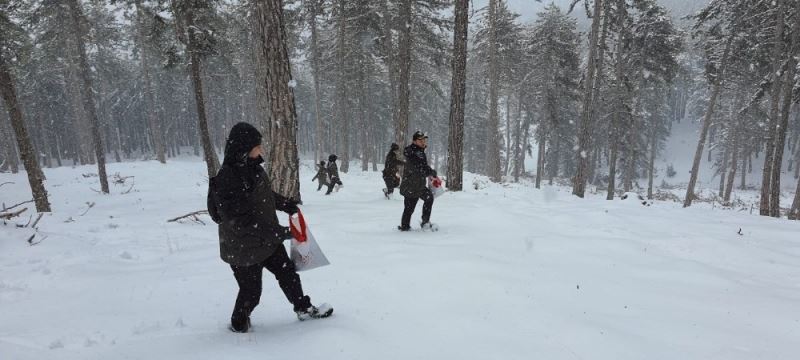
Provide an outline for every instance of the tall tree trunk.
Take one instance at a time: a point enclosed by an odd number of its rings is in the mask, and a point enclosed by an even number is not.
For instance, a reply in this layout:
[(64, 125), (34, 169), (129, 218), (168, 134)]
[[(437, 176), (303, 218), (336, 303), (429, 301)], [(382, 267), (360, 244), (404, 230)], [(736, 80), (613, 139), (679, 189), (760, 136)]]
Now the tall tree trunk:
[(721, 65), (718, 73), (713, 81), (713, 87), (707, 110), (704, 116), (703, 123), (694, 158), (690, 178), (685, 197), (683, 207), (690, 207), (695, 196), (694, 191), (698, 176), (699, 170), (699, 165), (701, 160), (704, 147), (718, 97), (721, 90), (730, 51), (732, 43), (736, 33), (732, 32), (727, 38), (721, 61)]
[[(625, 90), (624, 81), (623, 52), (624, 34), (625, 4), (625, 0), (617, 0), (617, 15), (616, 13), (618, 31), (616, 44), (615, 57), (616, 103), (613, 112), (609, 142), (610, 146), (609, 174), (607, 196), (607, 200), (613, 200), (615, 195), (616, 187), (616, 183), (618, 152), (621, 133), (620, 129), (621, 125), (622, 112), (624, 111), (623, 94)], [(625, 159), (627, 163), (631, 159)]]
[(791, 207), (788, 213), (788, 219), (793, 220), (800, 220), (800, 181), (799, 179), (796, 187), (795, 196)]
[(738, 164), (739, 145), (739, 141), (741, 125), (741, 115), (736, 114), (737, 119), (734, 126), (732, 137), (732, 144), (729, 150), (731, 154), (730, 168), (725, 189), (725, 192), (723, 196), (723, 202), (726, 204), (730, 204), (730, 200), (733, 186), (734, 186), (735, 177)]
[(780, 118), (775, 129), (775, 139), (771, 170), (771, 184), (769, 206), (769, 215), (773, 217), (780, 217), (781, 172), (788, 125), (789, 116), (793, 101), (792, 93), (795, 83), (795, 74), (796, 74), (798, 46), (800, 46), (800, 1), (795, 1), (795, 20), (792, 31), (792, 36), (791, 45), (789, 52), (787, 69), (785, 73), (782, 85), (783, 100)]
[[(781, 98), (783, 87), (781, 83), (784, 77), (782, 73), (781, 66), (784, 57), (783, 38), (784, 24), (784, 19), (786, 11), (786, 0), (775, 0), (776, 5), (775, 18), (775, 31), (773, 41), (774, 46), (772, 57), (773, 66), (771, 90), (771, 105), (766, 133), (765, 144), (765, 154), (762, 177), (761, 194), (759, 208), (760, 215), (765, 216), (771, 215), (771, 205), (770, 205), (772, 186), (772, 178), (773, 156), (775, 148), (775, 141), (777, 134), (776, 126), (778, 122)], [(788, 79), (793, 83), (792, 79)]]
[(399, 15), (398, 24), (400, 29), (399, 33), (398, 82), (398, 95), (397, 107), (394, 111), (395, 115), (395, 142), (400, 145), (405, 144), (408, 131), (409, 121), (410, 91), (409, 86), (411, 66), (411, 36), (413, 20), (412, 10), (413, 0), (400, 0)]
[(101, 134), (100, 124), (96, 113), (96, 108), (92, 89), (93, 89), (91, 76), (85, 48), (85, 28), (83, 30), (84, 18), (77, 0), (69, 0), (69, 5), (75, 39), (76, 50), (78, 57), (82, 85), (81, 90), (84, 108), (89, 118), (90, 129), (94, 147), (95, 156), (97, 160), (99, 179), (102, 193), (109, 194), (109, 189), (105, 164), (105, 148)]
[(538, 190), (541, 186), (541, 181), (543, 177), (543, 174), (545, 170), (545, 159), (546, 143), (544, 135), (541, 135), (538, 143), (537, 166), (536, 175), (535, 186)]
[(489, 22), (489, 52), (488, 56), (489, 96), (489, 117), (487, 127), (487, 148), (485, 160), (487, 169), (486, 174), (492, 182), (501, 182), (500, 144), (498, 104), (499, 93), (499, 81), (497, 51), (498, 53), (497, 34), (497, 0), (490, 0), (488, 12)]
[(19, 173), (19, 165), (17, 151), (16, 147), (13, 144), (14, 140), (13, 131), (10, 126), (10, 121), (5, 121), (6, 114), (0, 114), (0, 135), (4, 139), (3, 146), (5, 161), (0, 169), (1, 170), (9, 169), (14, 174)]
[[(44, 186), (44, 175), (38, 163), (36, 154), (28, 134), (23, 117), (23, 114), (18, 102), (15, 86), (12, 78), (9, 65), (6, 61), (0, 49), (0, 93), (4, 100), (9, 115), (19, 151), (25, 168), (33, 196), (37, 212), (51, 212), (47, 192)], [(5, 42), (0, 37), (0, 43)], [(0, 32), (0, 36), (4, 35)]]
[(572, 193), (577, 196), (583, 198), (588, 180), (589, 154), (591, 143), (590, 124), (594, 105), (593, 94), (595, 86), (595, 78), (597, 55), (598, 41), (602, 8), (602, 0), (595, 0), (594, 5), (593, 16), (590, 37), (587, 70), (586, 78), (584, 80), (584, 101), (579, 126), (577, 149), (577, 167), (575, 175), (573, 179), (573, 189)]
[(505, 160), (503, 173), (504, 177), (509, 175), (509, 171), (511, 160), (512, 162), (511, 149), (512, 142), (511, 139), (512, 133), (510, 113), (511, 111), (510, 105), (511, 101), (511, 96), (510, 94), (506, 96), (506, 110), (505, 117), (506, 123), (505, 154)]
[(648, 162), (648, 183), (647, 198), (651, 200), (653, 199), (654, 173), (654, 169), (655, 159), (657, 154), (658, 148), (658, 142), (656, 134), (656, 126), (657, 125), (653, 124), (651, 129), (650, 136), (650, 152)]
[(150, 70), (149, 52), (146, 43), (146, 26), (145, 13), (142, 7), (142, 0), (136, 0), (135, 4), (138, 24), (138, 32), (137, 40), (141, 58), (140, 63), (143, 79), (143, 90), (145, 94), (145, 115), (148, 121), (151, 139), (154, 146), (157, 160), (163, 164), (166, 163), (165, 150), (160, 120), (156, 118), (156, 111), (154, 111), (156, 105)]
[(451, 100), (449, 118), (449, 126), (447, 162), (447, 177), (446, 185), (450, 191), (461, 191), (463, 187), (463, 146), (465, 107), (466, 84), (466, 65), (468, 26), (468, 14), (469, 0), (455, 0), (455, 16), (454, 43), (452, 65)]
[(312, 73), (314, 84), (314, 101), (315, 123), (315, 145), (314, 149), (315, 159), (317, 161), (323, 157), (323, 150), (325, 147), (323, 143), (324, 138), (323, 134), (324, 132), (321, 111), (322, 113), (320, 75), (320, 52), (318, 40), (317, 18), (319, 10), (319, 5), (318, 0), (311, 0), (310, 16), (309, 21), (311, 36), (311, 61)]
[(299, 168), (299, 160), (297, 146), (297, 119), (293, 89), (290, 85), (292, 79), (290, 63), (286, 41), (287, 37), (283, 17), (282, 0), (266, 0), (253, 3), (253, 11), (256, 21), (256, 31), (258, 38), (257, 61), (263, 63), (258, 67), (266, 70), (265, 76), (259, 80), (265, 81), (257, 86), (264, 87), (269, 99), (269, 114), (261, 114), (269, 119), (271, 137), (269, 167), (273, 190), (296, 201), (300, 201)]
[(514, 165), (514, 170), (513, 174), (515, 182), (519, 182), (519, 179), (522, 167), (521, 168), (522, 155), (523, 151), (521, 150), (522, 144), (522, 132), (523, 128), (522, 111), (522, 91), (520, 88), (517, 95), (517, 109), (515, 119), (515, 132), (513, 146), (513, 152), (508, 154), (511, 157), (513, 153)]

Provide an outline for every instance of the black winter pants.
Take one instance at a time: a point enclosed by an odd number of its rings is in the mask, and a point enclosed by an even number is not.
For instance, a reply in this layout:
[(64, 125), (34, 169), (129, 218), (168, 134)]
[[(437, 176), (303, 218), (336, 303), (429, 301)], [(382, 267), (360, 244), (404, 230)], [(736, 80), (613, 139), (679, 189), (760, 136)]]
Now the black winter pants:
[(337, 184), (341, 186), (343, 185), (339, 178), (337, 177), (333, 177), (328, 184), (328, 189), (326, 193), (326, 195), (331, 194), (333, 190), (335, 185), (337, 185)]
[(306, 309), (311, 306), (309, 296), (304, 296), (300, 279), (295, 269), (294, 264), (288, 256), (285, 247), (281, 244), (271, 256), (261, 263), (249, 266), (240, 266), (230, 265), (239, 286), (239, 291), (231, 318), (231, 324), (238, 329), (245, 328), (251, 313), (259, 303), (262, 291), (262, 269), (266, 268), (274, 275), (287, 299), (294, 307), (295, 311)]
[(387, 193), (391, 194), (392, 192), (393, 194), (394, 189), (398, 187), (400, 182), (398, 177), (397, 177), (393, 175), (389, 176), (384, 176), (384, 181), (387, 189)]
[(401, 221), (401, 226), (406, 227), (410, 226), (411, 217), (419, 200), (423, 200), (423, 205), (422, 222), (427, 224), (430, 220), (434, 198), (432, 192), (426, 188), (420, 197), (404, 197), (404, 209)]

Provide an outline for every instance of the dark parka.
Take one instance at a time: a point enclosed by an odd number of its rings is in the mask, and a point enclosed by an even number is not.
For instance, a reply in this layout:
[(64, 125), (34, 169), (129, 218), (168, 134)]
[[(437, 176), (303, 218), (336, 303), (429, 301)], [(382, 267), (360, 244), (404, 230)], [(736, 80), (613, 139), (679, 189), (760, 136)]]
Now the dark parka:
[(219, 226), (220, 257), (227, 263), (238, 266), (248, 266), (262, 262), (270, 256), (283, 241), (292, 237), (288, 229), (279, 224), (275, 209), (292, 214), (298, 211), (296, 203), (274, 192), (271, 187), (271, 182), (261, 164), (264, 159), (252, 159), (248, 157), (249, 151), (261, 142), (261, 135), (252, 125), (245, 123), (238, 123), (232, 129), (226, 144), (224, 162), (217, 175), (209, 180), (208, 211), (212, 218)]
[(404, 149), (404, 154), (406, 158), (406, 162), (403, 173), (403, 180), (400, 186), (400, 194), (406, 197), (417, 198), (422, 196), (427, 189), (427, 177), (432, 176), (437, 176), (437, 172), (428, 165), (427, 158), (424, 149), (415, 144), (411, 144)]
[(387, 185), (391, 183), (396, 187), (399, 182), (398, 176), (397, 174), (399, 167), (403, 165), (404, 161), (398, 158), (399, 154), (396, 152), (399, 150), (399, 146), (397, 144), (393, 143), (389, 152), (387, 153), (385, 161), (385, 166), (382, 174), (384, 179), (387, 183)]
[(330, 155), (329, 158), (329, 162), (327, 168), (328, 175), (330, 180), (330, 183), (335, 183), (334, 179), (338, 179), (339, 177), (338, 167), (336, 163), (337, 158), (336, 155)]

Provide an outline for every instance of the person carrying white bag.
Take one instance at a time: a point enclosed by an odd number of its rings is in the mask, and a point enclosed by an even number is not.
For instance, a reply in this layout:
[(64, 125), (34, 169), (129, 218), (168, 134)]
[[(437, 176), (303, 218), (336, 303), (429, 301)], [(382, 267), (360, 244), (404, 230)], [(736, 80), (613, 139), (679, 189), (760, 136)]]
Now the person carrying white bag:
[(299, 212), (296, 201), (275, 192), (268, 176), (261, 164), (263, 160), (262, 136), (254, 126), (242, 122), (233, 126), (226, 142), (224, 160), (219, 172), (209, 180), (209, 188), (207, 200), (208, 212), (214, 222), (219, 225), (218, 230), (221, 260), (229, 264), (239, 288), (231, 317), (230, 330), (239, 334), (251, 331), (251, 314), (260, 301), (262, 290), (262, 273), (265, 268), (274, 275), (287, 300), (292, 305), (299, 320), (325, 318), (332, 314), (333, 308), (326, 304), (317, 307), (312, 304), (309, 296), (304, 293), (300, 279), (283, 243), (293, 237), (290, 228), (281, 225), (276, 215), (276, 209), (291, 214)]
[(295, 215), (290, 215), (290, 229), (293, 236), (290, 249), (290, 255), (297, 271), (303, 271), (329, 265), (330, 263), (318, 245), (313, 235), (308, 228), (302, 213), (299, 209)]

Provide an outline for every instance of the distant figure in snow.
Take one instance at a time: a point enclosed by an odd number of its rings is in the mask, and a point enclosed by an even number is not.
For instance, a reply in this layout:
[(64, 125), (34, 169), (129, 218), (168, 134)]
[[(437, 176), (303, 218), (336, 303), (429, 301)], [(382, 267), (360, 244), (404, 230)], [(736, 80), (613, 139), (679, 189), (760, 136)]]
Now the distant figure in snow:
[(317, 191), (321, 191), (322, 187), (328, 185), (327, 178), (328, 180), (328, 175), (324, 159), (317, 165), (317, 172), (312, 181), (318, 181), (318, 187)]
[(327, 171), (329, 179), (328, 185), (328, 189), (325, 195), (330, 195), (336, 185), (342, 186), (343, 185), (339, 177), (338, 167), (336, 163), (337, 155), (331, 154), (328, 159)]
[(425, 152), (428, 136), (420, 131), (413, 133), (412, 144), (404, 148), (404, 154), (406, 161), (404, 168), (402, 182), (400, 186), (400, 192), (404, 197), (404, 209), (401, 220), (401, 225), (397, 228), (402, 231), (406, 231), (410, 230), (410, 221), (416, 206), (419, 200), (423, 200), (423, 209), (421, 227), (424, 229), (435, 229), (431, 223), (430, 220), (434, 199), (434, 195), (427, 186), (427, 177), (437, 177), (436, 171), (429, 166)]
[(231, 317), (230, 330), (234, 332), (248, 332), (250, 328), (250, 315), (259, 302), (262, 290), (262, 269), (265, 268), (274, 274), (284, 294), (300, 320), (330, 316), (333, 309), (326, 306), (319, 308), (313, 306), (308, 296), (304, 295), (300, 278), (282, 242), (293, 237), (289, 229), (279, 224), (275, 209), (291, 214), (298, 213), (297, 203), (273, 191), (271, 187), (271, 182), (262, 166), (262, 136), (255, 127), (241, 121), (232, 128), (226, 142), (223, 164), (216, 176), (210, 179), (207, 203), (209, 214), (218, 226), (221, 259), (229, 264), (239, 287), (239, 291)]
[(389, 151), (386, 156), (384, 169), (382, 174), (386, 187), (382, 190), (385, 196), (388, 200), (395, 189), (400, 185), (400, 177), (398, 173), (399, 168), (406, 162), (400, 158), (399, 149), (399, 145), (395, 143), (392, 143)]

